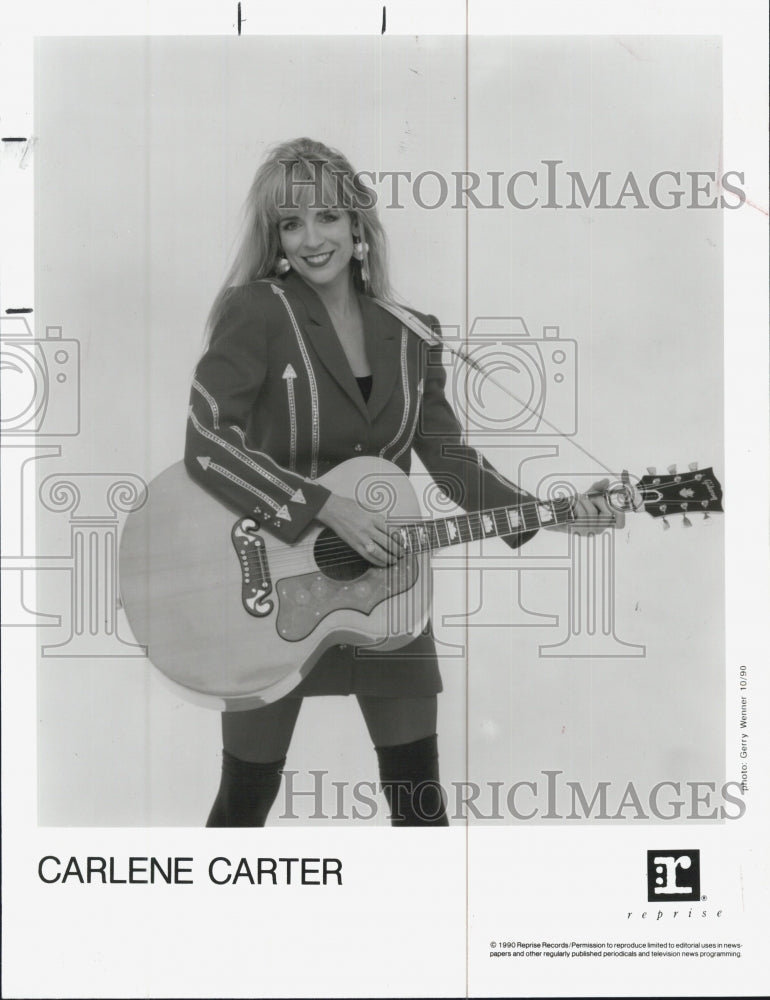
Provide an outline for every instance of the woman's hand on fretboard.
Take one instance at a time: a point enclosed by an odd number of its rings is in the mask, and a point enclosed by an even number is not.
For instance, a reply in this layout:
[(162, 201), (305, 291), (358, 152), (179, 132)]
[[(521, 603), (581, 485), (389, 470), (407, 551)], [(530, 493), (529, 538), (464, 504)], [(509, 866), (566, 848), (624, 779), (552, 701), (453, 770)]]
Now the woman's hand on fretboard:
[(593, 484), (587, 493), (575, 495), (573, 499), (573, 511), (574, 517), (567, 523), (548, 525), (550, 530), (574, 531), (579, 534), (594, 534), (607, 528), (622, 529), (625, 523), (625, 516), (623, 512), (613, 509), (608, 502), (605, 494), (609, 484), (609, 479), (603, 479)]

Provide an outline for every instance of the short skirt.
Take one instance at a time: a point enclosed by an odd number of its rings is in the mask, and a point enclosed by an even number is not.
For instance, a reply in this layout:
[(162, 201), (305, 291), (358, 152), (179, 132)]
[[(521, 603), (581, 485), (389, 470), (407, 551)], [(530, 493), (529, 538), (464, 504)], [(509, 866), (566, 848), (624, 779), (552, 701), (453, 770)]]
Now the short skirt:
[(326, 650), (311, 671), (287, 697), (295, 698), (324, 695), (373, 695), (387, 697), (414, 697), (434, 695), (443, 689), (432, 631), (428, 629), (407, 645), (390, 653), (367, 653), (365, 648), (346, 645), (335, 645)]

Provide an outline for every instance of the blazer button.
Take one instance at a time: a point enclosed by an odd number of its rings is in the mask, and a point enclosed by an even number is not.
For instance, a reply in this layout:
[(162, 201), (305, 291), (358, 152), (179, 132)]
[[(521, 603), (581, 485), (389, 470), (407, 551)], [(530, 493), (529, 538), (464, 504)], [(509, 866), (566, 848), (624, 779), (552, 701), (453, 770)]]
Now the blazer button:
[(354, 447), (354, 451), (359, 452), (363, 451), (363, 447), (360, 443), (356, 443)]

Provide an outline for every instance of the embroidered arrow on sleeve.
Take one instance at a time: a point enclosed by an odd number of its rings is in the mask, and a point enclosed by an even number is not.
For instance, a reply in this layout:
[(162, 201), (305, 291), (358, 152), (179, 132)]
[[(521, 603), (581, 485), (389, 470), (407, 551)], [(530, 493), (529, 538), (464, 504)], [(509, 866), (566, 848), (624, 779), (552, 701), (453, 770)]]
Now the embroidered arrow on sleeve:
[(205, 471), (217, 473), (252, 494), (260, 498), (264, 503), (275, 511), (276, 518), (291, 522), (291, 515), (286, 505), (280, 506), (266, 494), (217, 463), (211, 461), (209, 456), (196, 456), (197, 460)]
[[(240, 450), (224, 438), (211, 432), (197, 419), (191, 406), (188, 411), (189, 418), (197, 432), (203, 437), (226, 450), (238, 460), (246, 465), (255, 472), (269, 481), (278, 488), (290, 494), (292, 500), (296, 499), (296, 492), (293, 486), (273, 474), (269, 470), (253, 461), (245, 452)], [(231, 425), (231, 429), (240, 439), (245, 450), (258, 455), (263, 453), (252, 451), (246, 444), (242, 429), (236, 425)], [(303, 497), (297, 502), (305, 502)]]

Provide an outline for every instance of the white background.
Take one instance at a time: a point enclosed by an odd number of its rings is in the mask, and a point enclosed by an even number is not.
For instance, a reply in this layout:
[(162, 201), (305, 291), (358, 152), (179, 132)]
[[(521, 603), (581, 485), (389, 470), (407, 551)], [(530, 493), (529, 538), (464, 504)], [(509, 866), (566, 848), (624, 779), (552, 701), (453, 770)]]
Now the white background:
[[(35, 708), (34, 677), (23, 655), (6, 662), (4, 702), (18, 707), (5, 726), (6, 992), (23, 991), (28, 995), (128, 995), (303, 994), (459, 994), (469, 987), (470, 995), (556, 992), (559, 970), (535, 963), (530, 981), (521, 967), (491, 963), (486, 957), (489, 939), (526, 932), (529, 941), (546, 932), (556, 941), (561, 933), (583, 940), (613, 934), (618, 939), (638, 939), (639, 925), (629, 934), (621, 917), (644, 906), (643, 852), (664, 837), (668, 846), (700, 846), (711, 901), (723, 903), (729, 924), (708, 923), (709, 939), (739, 939), (750, 945), (738, 976), (735, 963), (707, 963), (708, 987), (699, 981), (697, 991), (750, 993), (760, 955), (750, 947), (752, 933), (760, 940), (765, 884), (756, 853), (736, 850), (735, 837), (743, 844), (762, 820), (761, 747), (758, 737), (753, 743), (751, 808), (745, 820), (716, 829), (597, 830), (544, 830), (525, 826), (512, 830), (451, 831), (445, 840), (404, 838), (397, 850), (387, 830), (268, 830), (255, 847), (234, 830), (215, 834), (206, 831), (78, 830), (36, 829), (35, 788), (28, 783), (35, 755), (32, 734)], [(718, 398), (713, 331), (719, 328), (709, 310), (719, 310), (719, 298), (711, 284), (676, 298), (674, 284), (648, 298), (635, 291), (634, 302), (644, 301), (650, 315), (624, 315), (633, 279), (647, 273), (638, 260), (619, 266), (607, 282), (608, 260), (586, 262), (579, 246), (563, 246), (564, 234), (543, 232), (543, 227), (558, 225), (544, 212), (508, 214), (518, 229), (508, 235), (510, 264), (506, 267), (503, 232), (489, 236), (471, 222), (468, 236), (472, 266), (493, 238), (489, 278), (471, 281), (468, 313), (475, 312), (474, 293), (498, 312), (520, 312), (535, 330), (542, 324), (558, 323), (586, 348), (595, 361), (584, 370), (603, 380), (595, 396), (590, 381), (579, 384), (585, 422), (580, 441), (612, 467), (697, 458), (712, 463), (719, 436), (719, 407), (703, 403)], [(118, 332), (127, 340), (120, 367), (129, 381), (133, 372), (150, 371), (148, 409), (140, 405), (127, 409), (132, 433), (116, 440), (108, 423), (93, 416), (80, 440), (82, 468), (97, 467), (107, 470), (156, 472), (179, 454), (170, 423), (184, 409), (187, 379), (198, 349), (198, 327), (218, 280), (217, 268), (231, 241), (235, 215), (259, 148), (246, 128), (240, 138), (250, 155), (228, 157), (233, 174), (223, 178), (210, 163), (209, 174), (222, 206), (194, 201), (206, 168), (206, 153), (200, 150), (200, 171), (188, 173), (172, 162), (151, 179), (150, 192), (162, 226), (149, 272), (132, 273), (136, 258), (120, 229), (123, 259), (114, 254), (105, 275), (88, 272), (96, 287), (104, 287), (97, 279), (107, 279), (110, 295), (99, 293), (84, 310), (85, 289), (69, 290), (72, 313), (68, 314), (66, 289), (54, 301), (58, 315), (38, 319), (63, 325), (66, 335), (78, 335), (87, 346), (90, 370), (100, 372), (108, 385), (113, 374)], [(662, 649), (650, 672), (650, 660), (613, 662), (611, 666), (576, 664), (539, 666), (534, 681), (517, 673), (514, 686), (500, 696), (500, 677), (493, 671), (478, 678), (473, 665), (490, 662), (484, 643), (472, 633), (470, 681), (445, 669), (444, 714), (441, 721), (443, 779), (465, 776), (465, 740), (458, 740), (467, 708), (470, 776), (506, 780), (512, 759), (523, 777), (533, 777), (541, 767), (569, 765), (570, 777), (671, 777), (673, 762), (659, 757), (677, 750), (675, 743), (660, 740), (680, 702), (687, 719), (679, 753), (693, 753), (692, 722), (701, 707), (714, 709), (715, 679), (723, 672), (716, 656), (703, 684), (680, 672), (685, 658), (672, 652), (666, 665)], [(41, 672), (39, 694), (45, 724), (41, 728), (41, 820), (69, 825), (198, 824), (196, 809), (206, 808), (215, 774), (216, 719), (196, 710), (170, 704), (151, 679), (137, 689), (136, 665), (116, 662), (85, 667), (71, 664), (55, 677), (50, 670)], [(759, 241), (764, 216), (749, 208), (725, 215), (728, 278), (725, 320), (728, 374), (736, 378), (727, 382), (729, 460), (724, 471), (730, 485), (727, 551), (729, 625), (726, 676), (727, 733), (726, 772), (731, 777), (737, 771), (737, 663), (760, 664), (761, 645), (752, 646), (751, 624), (761, 601), (765, 573), (762, 559), (758, 583), (748, 590), (738, 585), (762, 549), (754, 525), (751, 535), (740, 526), (764, 480), (764, 471), (744, 462), (750, 451), (765, 456), (758, 428), (764, 426), (764, 378), (751, 380), (752, 371), (764, 371), (763, 299), (757, 295), (764, 272)], [(121, 890), (71, 887), (54, 890), (39, 885), (34, 878), (36, 858), (47, 853), (190, 854), (203, 860), (217, 853), (333, 854), (346, 859), (346, 888), (335, 896), (330, 890), (274, 890), (268, 905), (260, 903), (265, 889), (225, 889), (227, 903), (217, 903), (203, 884), (191, 890), (130, 889), (136, 910), (119, 898)], [(632, 529), (620, 546), (620, 591), (655, 602), (635, 635), (623, 630), (623, 639), (647, 643), (653, 650), (672, 620), (662, 581), (677, 581), (676, 622), (683, 619), (712, 637), (719, 624), (698, 621), (681, 578), (691, 576), (705, 600), (714, 600), (715, 583), (704, 575), (721, 567), (712, 532), (708, 545), (679, 529), (664, 538), (651, 522)], [(427, 213), (404, 213), (402, 219), (386, 220), (393, 243), (396, 286), (408, 302), (438, 312), (445, 323), (464, 312), (466, 304), (457, 299), (465, 263), (450, 230), (465, 223), (433, 213), (424, 237), (432, 249), (448, 256), (430, 277), (429, 301), (425, 301), (426, 277), (406, 266), (404, 250), (415, 242), (408, 225), (422, 224)], [(725, 167), (747, 170), (749, 198), (757, 202), (763, 189), (758, 171), (762, 158), (753, 156), (750, 137), (761, 112), (761, 99), (754, 118), (750, 82), (741, 75), (756, 64), (746, 60), (745, 40), (765, 35), (708, 18), (708, 9), (699, 4), (697, 30), (715, 34), (724, 32), (726, 97)], [(338, 777), (361, 777), (359, 764), (351, 769), (349, 755), (366, 746), (351, 704), (334, 702), (333, 725), (329, 720), (331, 702), (319, 699), (304, 709), (301, 750), (290, 763), (298, 767), (330, 765)], [(666, 342), (665, 372), (656, 372), (656, 399), (670, 399), (666, 372), (675, 372), (692, 419), (664, 420), (658, 407), (649, 420), (638, 418), (639, 409), (626, 404), (637, 395), (646, 372), (641, 338), (630, 365), (627, 339), (620, 341), (617, 330), (648, 331), (662, 324), (658, 309), (677, 334)], [(567, 987), (571, 992), (644, 993), (653, 988), (671, 993), (672, 963), (624, 966), (613, 960), (592, 971), (584, 990)], [(568, 46), (569, 60), (557, 59), (558, 43), (548, 39), (557, 96), (584, 85), (617, 80), (622, 66), (603, 63), (597, 72), (593, 49), (588, 60), (573, 55), (578, 46)], [(590, 20), (584, 11), (580, 26), (570, 25), (562, 10), (540, 25), (527, 21), (527, 31), (550, 31), (557, 22), (561, 30), (628, 35), (663, 31), (650, 10), (635, 22), (620, 6), (611, 22)], [(441, 143), (442, 160), (452, 162), (454, 149), (464, 158), (464, 117), (458, 115), (456, 138), (440, 119), (429, 122), (417, 148), (406, 147), (404, 170), (433, 166), (431, 138)], [(129, 141), (123, 151), (97, 140), (97, 133), (114, 134), (114, 112), (133, 110), (130, 101), (127, 109), (114, 109), (103, 123), (86, 121), (80, 136), (81, 158), (98, 165), (111, 153), (120, 172), (128, 169), (128, 156), (140, 154)], [(345, 131), (321, 136), (347, 150), (360, 167), (368, 167), (367, 154), (377, 147), (379, 120), (371, 122), (372, 135), (368, 137), (351, 111), (348, 142)], [(562, 152), (543, 148), (536, 129), (528, 129), (524, 140), (514, 135), (502, 150), (500, 170), (512, 162), (528, 168), (542, 157)], [(483, 65), (474, 63), (474, 39), (469, 44), (469, 148), (482, 147), (484, 123), (498, 142), (502, 141), (491, 115), (473, 115), (474, 80), (483, 78)], [(617, 169), (639, 124), (635, 121), (606, 167), (593, 162), (578, 137), (563, 158), (576, 169)], [(713, 779), (722, 751), (713, 738), (719, 724), (713, 716), (704, 719), (705, 746), (695, 745), (696, 763)], [(26, 965), (22, 943), (30, 934), (33, 915), (50, 957), (46, 970)], [(201, 227), (207, 227), (205, 250), (195, 249), (190, 280), (182, 280), (177, 262)], [(704, 163), (687, 143), (673, 168), (716, 169), (713, 151)], [(190, 203), (189, 220), (164, 215), (163, 176), (174, 182), (174, 212)], [(129, 210), (126, 192), (112, 184), (102, 193), (107, 210)], [(650, 251), (658, 259), (663, 248), (681, 268), (681, 249), (648, 235)], [(552, 287), (543, 282), (543, 260), (547, 251), (556, 276), (570, 269), (573, 284), (555, 280)], [(367, 42), (373, 52), (371, 93), (375, 93), (383, 47), (375, 34)], [(763, 678), (752, 668), (752, 699), (757, 735)], [(495, 629), (495, 670), (512, 665), (511, 653), (501, 665), (499, 650), (511, 648), (506, 636)], [(68, 263), (76, 282), (84, 281), (77, 240), (72, 241)], [(456, 84), (458, 100), (464, 97), (463, 73), (457, 68), (442, 85), (441, 97)], [(299, 84), (291, 70), (276, 85), (277, 104)], [(553, 738), (559, 724), (577, 727), (577, 736), (563, 748)], [(111, 317), (107, 309), (124, 294), (138, 307)], [(100, 194), (101, 170), (82, 176), (95, 200)], [(658, 577), (644, 575), (642, 554), (664, 566)], [(172, 121), (188, 141), (203, 123)], [(644, 749), (645, 760), (623, 761), (623, 751), (629, 746)], [(692, 772), (694, 761), (686, 759), (676, 762), (683, 777), (703, 777)], [(681, 991), (692, 992), (693, 968), (682, 969)], [(661, 80), (641, 59), (645, 94), (653, 80)], [(153, 427), (170, 428), (159, 435), (137, 423), (152, 413)], [(483, 33), (482, 7), (475, 7), (471, 27)], [(658, 696), (659, 714), (649, 712), (649, 684)], [(564, 453), (562, 471), (574, 471), (577, 456)], [(452, 26), (443, 10), (442, 30), (463, 30), (462, 17)], [(167, 343), (158, 337), (155, 323), (172, 326)], [(308, 126), (270, 134), (270, 140), (312, 129)], [(70, 202), (59, 190), (59, 209), (65, 222)], [(100, 401), (98, 385), (94, 397), (84, 396), (85, 412)], [(433, 21), (401, 30), (435, 32)], [(644, 705), (643, 711), (623, 713), (626, 700)], [(688, 330), (704, 333), (702, 344), (688, 343)], [(534, 596), (546, 602), (542, 610), (555, 614), (552, 596)], [(554, 114), (553, 134), (564, 136), (564, 123)], [(499, 31), (522, 31), (522, 23), (495, 26)], [(168, 25), (151, 25), (158, 30), (178, 33), (172, 17)], [(109, 905), (110, 933), (104, 936), (105, 899)], [(701, 926), (687, 932), (693, 940), (706, 939)], [(97, 223), (90, 228), (88, 242), (103, 236)], [(397, 8), (389, 6), (389, 26), (396, 30)], [(400, 165), (382, 155), (382, 169), (398, 169)], [(127, 68), (116, 63), (110, 70), (119, 81)], [(424, 108), (430, 94), (415, 96), (416, 110)], [(627, 167), (642, 172), (646, 161), (635, 158)], [(324, 893), (316, 915), (310, 893)], [(688, 314), (672, 318), (672, 310), (684, 302)], [(58, 932), (64, 922), (74, 930), (72, 940)], [(129, 929), (134, 948), (125, 949), (123, 928)], [(629, 213), (607, 213), (607, 226), (618, 225), (615, 218)], [(613, 48), (602, 41), (599, 52), (607, 60)], [(631, 75), (616, 92), (631, 94)], [(134, 712), (134, 734), (127, 733), (125, 721)], [(271, 27), (261, 20), (260, 31), (285, 30), (285, 25)], [(652, 45), (653, 61), (661, 61), (661, 45)], [(388, 134), (392, 149), (397, 149), (395, 125)], [(386, 83), (398, 75), (393, 68), (381, 75)], [(623, 621), (630, 628), (635, 620), (627, 607)], [(418, 966), (418, 957), (430, 952), (435, 958)], [(210, 23), (201, 30), (211, 32), (228, 29)], [(408, 907), (401, 896), (408, 887), (413, 895)], [(82, 111), (99, 104), (92, 93)], [(419, 52), (428, 61), (430, 44), (422, 44)], [(55, 22), (48, 31), (56, 33), (69, 30)], [(154, 133), (158, 138), (171, 134), (165, 126)], [(118, 397), (117, 408), (129, 406), (130, 400)], [(400, 112), (400, 104), (388, 102), (382, 106)], [(302, 947), (303, 964), (296, 964), (297, 947)], [(168, 142), (168, 156), (173, 156), (178, 144)], [(190, 196), (179, 187), (189, 177)], [(24, 135), (25, 121), (10, 132)], [(77, 28), (76, 33), (95, 30), (91, 24)], [(669, 167), (650, 158), (654, 170)], [(114, 330), (113, 339), (102, 340), (105, 330)], [(540, 718), (531, 719), (534, 698)], [(703, 226), (719, 224), (707, 214)], [(59, 759), (54, 762), (54, 741), (57, 736)], [(595, 770), (610, 765), (618, 769), (610, 773)], [(595, 282), (586, 298), (586, 278)], [(510, 286), (502, 279), (509, 273), (515, 275)], [(628, 252), (628, 240), (621, 235), (618, 240)], [(507, 59), (521, 73), (522, 62)], [(686, 84), (677, 77), (680, 98)], [(107, 701), (93, 695), (96, 690), (108, 695)], [(569, 77), (559, 89), (559, 73)], [(125, 790), (119, 797), (111, 790), (117, 786)], [(693, 31), (693, 21), (678, 30)], [(693, 390), (703, 384), (703, 399)], [(106, 228), (104, 212), (96, 221)], [(144, 23), (131, 30), (144, 34)], [(356, 141), (365, 149), (354, 155)], [(493, 459), (506, 471), (497, 452)], [(633, 375), (622, 377), (627, 364)], [(636, 454), (628, 457), (629, 440)], [(530, 258), (521, 247), (533, 247)], [(14, 636), (23, 648), (25, 636)], [(605, 137), (603, 153), (612, 146)], [(151, 285), (140, 284), (149, 273)], [(173, 925), (174, 936), (162, 931)], [(260, 115), (274, 112), (260, 106)], [(608, 245), (600, 239), (590, 247)], [(57, 288), (49, 279), (49, 294)], [(602, 718), (594, 713), (599, 702)]]
[[(720, 49), (718, 39), (473, 38), (466, 57), (464, 37), (45, 39), (38, 43), (36, 69), (37, 321), (81, 340), (83, 430), (58, 461), (38, 461), (38, 478), (79, 469), (153, 477), (181, 456), (191, 369), (200, 353), (202, 324), (222, 276), (255, 165), (273, 140), (309, 133), (347, 151), (360, 170), (478, 171), (482, 202), (491, 201), (489, 171), (536, 170), (541, 203), (547, 200), (544, 158), (559, 159), (591, 183), (597, 170), (610, 171), (609, 202), (614, 204), (630, 169), (645, 192), (658, 170), (679, 170), (691, 201), (685, 170), (720, 170)], [(547, 324), (577, 344), (577, 434), (571, 439), (525, 437), (529, 449), (515, 452), (510, 434), (477, 439), (501, 471), (518, 481), (517, 455), (529, 459), (520, 478), (534, 492), (550, 474), (588, 486), (606, 470), (643, 472), (649, 462), (694, 460), (722, 469), (722, 213), (707, 209), (518, 209), (458, 210), (453, 192), (442, 209), (425, 210), (407, 193), (396, 210), (388, 184), (380, 186), (382, 214), (392, 245), (394, 282), (405, 300), (463, 332), (476, 316), (523, 316), (535, 340)], [(484, 546), (485, 576), (454, 552), (437, 561), (435, 614), (446, 687), (439, 730), (444, 780), (531, 780), (543, 768), (562, 768), (569, 780), (634, 782), (647, 789), (662, 779), (723, 781), (722, 518), (696, 518), (693, 531), (634, 516), (617, 540), (616, 635), (646, 647), (644, 657), (623, 660), (596, 645), (593, 658), (538, 658), (538, 647), (565, 639), (567, 607), (566, 537), (543, 534), (520, 554), (535, 567), (520, 578), (510, 573), (511, 555), (501, 541)], [(133, 659), (46, 657), (40, 665), (40, 821), (60, 825), (198, 825), (208, 808), (219, 762), (218, 718), (175, 700)], [(336, 780), (355, 782), (374, 778), (374, 754), (353, 700), (307, 700), (287, 767), (328, 769)], [(69, 550), (69, 518), (54, 513), (38, 521), (39, 551)], [(66, 574), (40, 573), (38, 607), (68, 607)], [(546, 419), (570, 430), (568, 410), (549, 378)], [(685, 699), (660, 697), (672, 674), (692, 693)], [(63, 635), (45, 633), (49, 646), (65, 640), (71, 617), (66, 613)], [(426, 183), (417, 196), (434, 204), (436, 184)], [(520, 601), (533, 613), (513, 619), (509, 606)], [(531, 184), (515, 189), (528, 202)]]

